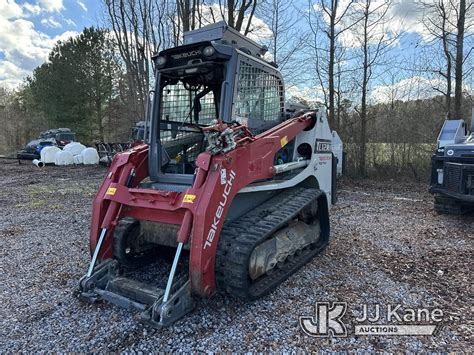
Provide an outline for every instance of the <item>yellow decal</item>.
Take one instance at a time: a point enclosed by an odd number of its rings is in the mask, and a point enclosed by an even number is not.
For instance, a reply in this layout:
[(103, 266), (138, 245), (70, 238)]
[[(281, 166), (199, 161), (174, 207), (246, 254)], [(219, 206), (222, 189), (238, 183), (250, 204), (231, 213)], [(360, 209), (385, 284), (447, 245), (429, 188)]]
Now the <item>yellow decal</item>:
[(117, 188), (111, 187), (109, 187), (106, 192), (106, 195), (115, 195)]
[(283, 136), (285, 137), (281, 138), (280, 143), (281, 143), (281, 147), (283, 147), (288, 143), (288, 139), (287, 136)]
[(193, 203), (196, 198), (196, 195), (189, 194), (185, 194), (183, 198), (183, 202), (186, 203)]

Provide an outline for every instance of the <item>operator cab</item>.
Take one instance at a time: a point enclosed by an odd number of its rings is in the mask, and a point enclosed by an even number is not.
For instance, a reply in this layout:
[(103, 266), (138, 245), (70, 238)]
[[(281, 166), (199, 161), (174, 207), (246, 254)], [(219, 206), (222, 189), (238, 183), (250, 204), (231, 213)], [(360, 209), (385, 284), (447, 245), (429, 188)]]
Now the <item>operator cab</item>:
[(276, 125), (284, 120), (284, 90), (282, 77), (275, 67), (262, 59), (265, 49), (221, 22), (205, 28), (185, 33), (183, 46), (162, 51), (153, 59), (157, 70), (155, 94), (150, 122), (150, 139), (149, 172), (153, 187), (166, 190), (183, 191), (192, 184), (196, 157), (205, 150), (207, 144), (202, 128), (215, 124), (217, 119), (221, 119), (225, 122), (238, 122), (247, 126), (253, 134), (261, 133)]

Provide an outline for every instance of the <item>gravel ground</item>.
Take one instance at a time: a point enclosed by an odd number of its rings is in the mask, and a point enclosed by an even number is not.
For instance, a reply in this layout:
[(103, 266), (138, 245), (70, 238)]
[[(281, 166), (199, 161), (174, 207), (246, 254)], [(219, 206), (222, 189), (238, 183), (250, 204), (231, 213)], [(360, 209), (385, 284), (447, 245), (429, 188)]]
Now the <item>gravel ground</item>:
[[(196, 310), (170, 328), (157, 331), (137, 323), (132, 313), (107, 304), (90, 305), (81, 302), (72, 295), (79, 279), (85, 273), (88, 263), (88, 234), (91, 200), (106, 170), (98, 167), (42, 168), (0, 160), (0, 271), (0, 352), (33, 351), (154, 351), (161, 350), (200, 351), (316, 351), (320, 350), (419, 351), (474, 351), (472, 270), (474, 216), (439, 216), (432, 210), (432, 198), (423, 184), (399, 184), (394, 182), (342, 181), (339, 191), (339, 202), (332, 210), (332, 240), (328, 248), (270, 295), (259, 301), (246, 304), (220, 295), (208, 300), (198, 300)], [(437, 336), (353, 336), (355, 317), (361, 314), (362, 304), (378, 304), (382, 306), (401, 304), (402, 308), (411, 307), (439, 308), (445, 313)], [(317, 338), (308, 336), (299, 328), (299, 315), (313, 315), (316, 301), (342, 301), (348, 303), (348, 310), (343, 319), (347, 325), (349, 336), (344, 338)]]

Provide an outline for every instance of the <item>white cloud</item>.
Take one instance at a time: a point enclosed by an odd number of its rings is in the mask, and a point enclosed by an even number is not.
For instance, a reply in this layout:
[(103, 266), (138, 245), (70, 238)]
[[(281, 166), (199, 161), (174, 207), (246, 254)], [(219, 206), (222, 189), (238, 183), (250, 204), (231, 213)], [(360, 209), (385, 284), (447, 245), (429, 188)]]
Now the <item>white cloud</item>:
[(15, 64), (8, 61), (2, 61), (0, 64), (0, 78), (6, 78), (10, 79), (15, 78), (28, 72), (24, 70), (15, 65)]
[(39, 4), (45, 11), (50, 12), (59, 12), (64, 9), (63, 0), (39, 0)]
[[(227, 18), (228, 11), (226, 7), (222, 7), (218, 4), (213, 4), (211, 5), (201, 5), (201, 9), (199, 12), (201, 16), (202, 26), (217, 22)], [(261, 19), (255, 16), (253, 16), (249, 31), (247, 37), (257, 42), (263, 41), (272, 37), (272, 31), (265, 22)], [(249, 20), (249, 16), (245, 16), (242, 24), (242, 28), (246, 29)]]
[[(71, 36), (77, 35), (76, 32), (68, 31), (55, 37), (51, 37), (44, 33), (36, 29), (34, 23), (27, 18), (39, 10), (34, 6), (30, 7), (26, 7), (26, 3), (21, 6), (14, 1), (0, 0), (0, 56), (3, 57), (0, 61), (0, 86), (11, 86), (18, 85), (34, 68), (47, 60), (50, 50), (58, 40), (63, 40)], [(58, 27), (58, 22), (51, 17), (44, 19), (49, 26)], [(50, 1), (50, 10), (58, 8), (59, 4), (62, 6), (62, 1)]]
[[(423, 5), (421, 1), (405, 0), (397, 0), (389, 2), (382, 0), (375, 0), (370, 3), (369, 11), (373, 12), (371, 21), (376, 20), (378, 15), (381, 15), (385, 11), (384, 21), (371, 26), (372, 42), (376, 42), (380, 39), (382, 35), (386, 38), (392, 38), (397, 36), (400, 32), (417, 34), (421, 36), (422, 40), (426, 42), (432, 40), (432, 35), (426, 27), (429, 23), (428, 19), (434, 19), (436, 22), (437, 16), (433, 7), (437, 3), (428, 1), (424, 2), (429, 6)], [(346, 15), (340, 22), (338, 28), (341, 29), (347, 27), (363, 14), (364, 2), (349, 0), (341, 0), (338, 7), (340, 15), (345, 8), (351, 3), (350, 8)], [(362, 24), (359, 24), (342, 33), (339, 39), (342, 45), (346, 47), (359, 47), (360, 43)], [(456, 22), (456, 16), (459, 0), (444, 1), (452, 24)], [(474, 16), (466, 16), (466, 29), (471, 32), (474, 30)], [(329, 24), (329, 17), (322, 9), (320, 5), (315, 5), (314, 9), (319, 12), (324, 22)], [(398, 43), (398, 41), (394, 41), (393, 45)], [(450, 30), (455, 32), (453, 27)]]
[(409, 78), (403, 79), (393, 84), (376, 86), (371, 92), (370, 99), (375, 102), (389, 102), (397, 100), (411, 100), (428, 98), (437, 94), (433, 89), (434, 86), (438, 87), (443, 84), (440, 79), (431, 80), (418, 76), (414, 76)]
[(41, 13), (44, 10), (37, 4), (34, 5), (29, 3), (24, 3), (22, 6), (23, 9), (26, 10), (25, 16), (33, 15), (37, 15)]
[(23, 69), (8, 61), (5, 60), (0, 62), (0, 80), (1, 86), (7, 88), (12, 89), (16, 87), (22, 83), (23, 78), (27, 76), (30, 72)]
[(18, 19), (11, 21), (6, 21), (0, 17), (0, 26), (3, 30), (0, 39), (0, 47), (6, 59), (11, 61), (24, 68), (31, 69), (46, 59), (49, 51), (49, 46), (46, 44), (49, 38), (46, 34), (36, 31), (32, 22), (22, 19)]
[(51, 48), (59, 41), (64, 41), (72, 37), (75, 37), (79, 35), (79, 32), (73, 31), (66, 31), (61, 34), (56, 36), (53, 38), (49, 39), (48, 43)]
[[(368, 32), (368, 44), (375, 44), (381, 41), (394, 45), (398, 43), (395, 39), (401, 31), (403, 26), (401, 18), (395, 16), (391, 13), (397, 5), (390, 6), (390, 3), (383, 1), (374, 1), (369, 4), (369, 10), (370, 15), (367, 28)], [(340, 22), (338, 26), (339, 30), (350, 27), (346, 30), (339, 36), (339, 40), (344, 47), (358, 47), (362, 46), (364, 37), (363, 17), (366, 4), (362, 2), (353, 2), (350, 6), (346, 16)], [(344, 0), (341, 4), (341, 8), (340, 12), (348, 6), (348, 1)], [(325, 14), (325, 21), (329, 21), (328, 16)], [(356, 21), (360, 21), (356, 25), (352, 26)]]
[(23, 14), (22, 7), (14, 2), (12, 2), (5, 0), (0, 0), (0, 16), (5, 19), (9, 19), (21, 17)]
[[(405, 101), (409, 100), (424, 99), (440, 95), (440, 92), (434, 89), (435, 88), (444, 91), (446, 87), (446, 82), (438, 78), (431, 79), (418, 76), (414, 76), (412, 77), (403, 79), (393, 84), (387, 85), (380, 85), (375, 87), (370, 96), (371, 101), (376, 102), (390, 102), (393, 100), (400, 100)], [(473, 93), (473, 89), (466, 85), (465, 84), (463, 90), (467, 92)]]
[(322, 90), (319, 86), (309, 87), (305, 87), (291, 86), (286, 88), (285, 94), (286, 96), (285, 100), (291, 103), (300, 101), (302, 99), (304, 100), (312, 106), (318, 106), (324, 103), (324, 94)]
[(41, 24), (47, 27), (54, 28), (58, 28), (62, 27), (62, 25), (52, 17), (48, 17), (50, 18), (45, 18), (41, 20)]
[(83, 9), (83, 11), (87, 12), (88, 10), (85, 4), (81, 0), (77, 0), (77, 4)]
[(78, 26), (76, 24), (72, 19), (68, 18), (64, 18), (64, 20), (63, 18), (64, 22), (70, 26), (74, 26), (74, 27)]

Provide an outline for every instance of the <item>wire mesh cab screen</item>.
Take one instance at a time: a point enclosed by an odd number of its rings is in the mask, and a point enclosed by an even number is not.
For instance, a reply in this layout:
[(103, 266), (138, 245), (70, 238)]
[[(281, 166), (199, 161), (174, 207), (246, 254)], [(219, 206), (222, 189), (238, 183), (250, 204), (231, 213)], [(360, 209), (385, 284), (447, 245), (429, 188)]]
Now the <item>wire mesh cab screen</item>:
[(265, 70), (265, 67), (258, 65), (254, 65), (252, 60), (240, 60), (239, 63), (236, 90), (234, 98), (233, 115), (234, 119), (242, 124), (247, 125), (253, 134), (258, 134), (279, 123), (283, 116), (284, 109), (283, 84), (279, 77)]
[(194, 171), (194, 162), (197, 157), (205, 148), (204, 135), (200, 127), (211, 124), (218, 116), (218, 108), (215, 91), (210, 86), (203, 84), (189, 84), (179, 80), (167, 80), (164, 85), (161, 94), (160, 117), (160, 140), (165, 156), (166, 164), (163, 165), (162, 171), (166, 173), (192, 174)]

